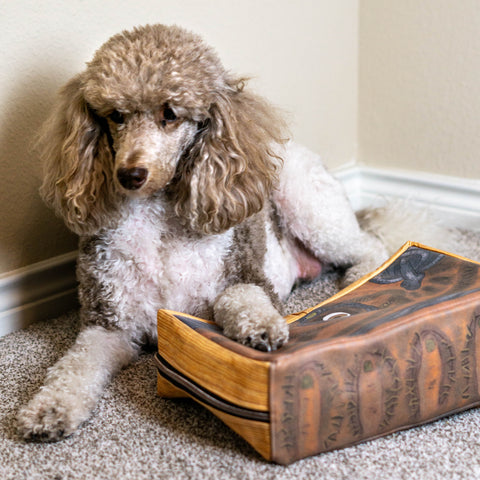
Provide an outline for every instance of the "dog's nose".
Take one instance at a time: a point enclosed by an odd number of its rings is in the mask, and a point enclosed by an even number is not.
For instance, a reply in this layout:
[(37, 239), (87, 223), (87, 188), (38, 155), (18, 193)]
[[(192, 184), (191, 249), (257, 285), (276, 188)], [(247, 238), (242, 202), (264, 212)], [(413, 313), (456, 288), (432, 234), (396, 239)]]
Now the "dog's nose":
[(117, 171), (117, 177), (120, 183), (125, 189), (132, 190), (136, 190), (140, 188), (145, 182), (147, 178), (148, 174), (148, 169), (139, 167), (135, 167), (133, 168), (119, 168)]

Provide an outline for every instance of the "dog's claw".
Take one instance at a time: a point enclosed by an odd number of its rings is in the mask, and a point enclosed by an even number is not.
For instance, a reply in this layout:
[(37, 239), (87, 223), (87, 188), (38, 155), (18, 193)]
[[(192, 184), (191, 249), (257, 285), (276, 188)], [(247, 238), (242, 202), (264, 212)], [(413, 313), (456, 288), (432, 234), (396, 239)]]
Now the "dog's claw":
[(271, 352), (273, 348), (269, 341), (267, 332), (263, 332), (260, 336), (260, 340), (258, 344), (256, 344), (254, 348), (258, 349), (258, 350), (267, 352)]
[(283, 346), (286, 341), (288, 336), (288, 331), (285, 338), (281, 337), (276, 339), (270, 339), (267, 332), (263, 332), (259, 337), (255, 337), (249, 336), (245, 339), (243, 343), (248, 346), (257, 350), (269, 353), (274, 351), (278, 349)]
[(272, 350), (272, 348), (270, 344), (266, 342), (261, 342), (255, 346), (255, 348), (261, 351), (267, 352), (271, 352)]

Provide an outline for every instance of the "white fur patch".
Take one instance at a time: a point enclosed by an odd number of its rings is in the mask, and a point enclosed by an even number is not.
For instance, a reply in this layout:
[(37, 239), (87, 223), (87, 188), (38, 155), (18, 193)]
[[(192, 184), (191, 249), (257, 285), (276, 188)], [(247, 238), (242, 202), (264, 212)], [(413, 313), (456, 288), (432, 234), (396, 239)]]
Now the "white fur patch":
[(207, 305), (212, 305), (215, 298), (224, 286), (224, 259), (231, 244), (233, 232), (196, 238), (190, 236), (170, 222), (163, 211), (157, 211), (149, 204), (139, 201), (116, 231), (111, 232), (110, 243), (111, 258), (117, 257), (117, 261), (110, 261), (110, 275), (115, 278), (115, 300), (126, 317), (135, 318), (135, 323), (155, 327), (157, 309), (162, 308), (198, 314), (205, 311)]

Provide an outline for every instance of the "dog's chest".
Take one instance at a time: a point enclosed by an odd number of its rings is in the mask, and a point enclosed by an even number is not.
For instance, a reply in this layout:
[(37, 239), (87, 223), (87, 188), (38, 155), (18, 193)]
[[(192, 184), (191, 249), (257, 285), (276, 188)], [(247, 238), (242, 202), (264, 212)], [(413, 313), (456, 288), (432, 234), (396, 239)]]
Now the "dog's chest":
[(161, 220), (155, 220), (136, 217), (129, 217), (115, 234), (115, 247), (126, 261), (120, 268), (127, 268), (131, 270), (132, 282), (138, 290), (140, 296), (157, 308), (167, 308), (197, 314), (202, 313), (206, 306), (210, 305), (224, 286), (225, 279), (224, 262), (232, 241), (232, 233), (200, 237), (188, 236), (182, 229)]

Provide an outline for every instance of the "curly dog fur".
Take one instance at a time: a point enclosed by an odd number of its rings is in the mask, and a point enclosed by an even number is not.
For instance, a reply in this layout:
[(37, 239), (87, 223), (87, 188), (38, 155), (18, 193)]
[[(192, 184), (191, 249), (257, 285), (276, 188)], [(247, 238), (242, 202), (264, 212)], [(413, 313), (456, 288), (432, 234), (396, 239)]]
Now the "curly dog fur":
[(326, 172), (318, 156), (286, 140), (284, 122), (267, 102), (245, 89), (245, 81), (226, 72), (215, 53), (197, 36), (177, 27), (156, 25), (139, 28), (113, 36), (97, 52), (84, 71), (67, 83), (40, 140), (45, 177), (41, 192), (45, 200), (80, 238), (78, 273), (83, 329), (72, 349), (49, 371), (43, 387), (19, 415), (19, 429), (24, 438), (52, 442), (70, 434), (89, 416), (111, 376), (135, 359), (143, 344), (156, 341), (156, 311), (162, 307), (214, 319), (229, 337), (262, 351), (276, 349), (288, 340), (288, 328), (282, 316), (282, 303), (298, 280), (315, 278), (327, 264), (346, 268), (345, 284), (377, 267), (388, 255), (379, 239), (362, 231), (339, 183)]

